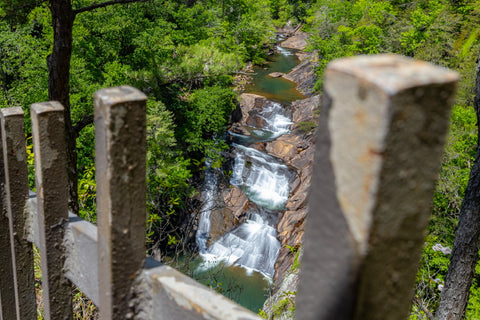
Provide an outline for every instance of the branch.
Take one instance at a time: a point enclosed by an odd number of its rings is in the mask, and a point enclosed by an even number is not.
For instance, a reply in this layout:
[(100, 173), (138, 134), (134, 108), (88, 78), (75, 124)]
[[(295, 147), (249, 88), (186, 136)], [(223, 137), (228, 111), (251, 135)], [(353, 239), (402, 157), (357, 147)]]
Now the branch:
[(93, 4), (93, 5), (73, 10), (74, 15), (76, 15), (80, 13), (94, 10), (100, 8), (106, 7), (112, 5), (119, 4), (123, 4), (139, 2), (145, 2), (149, 0), (111, 0), (113, 1), (109, 1), (101, 3)]
[(413, 300), (416, 305), (421, 308), (424, 313), (425, 313), (426, 317), (430, 320), (435, 320), (435, 318), (433, 314), (432, 313), (418, 297), (419, 296), (414, 296), (414, 298)]
[(93, 123), (94, 116), (92, 115), (88, 115), (76, 123), (73, 127), (73, 129), (75, 137), (78, 137), (81, 130), (91, 123)]

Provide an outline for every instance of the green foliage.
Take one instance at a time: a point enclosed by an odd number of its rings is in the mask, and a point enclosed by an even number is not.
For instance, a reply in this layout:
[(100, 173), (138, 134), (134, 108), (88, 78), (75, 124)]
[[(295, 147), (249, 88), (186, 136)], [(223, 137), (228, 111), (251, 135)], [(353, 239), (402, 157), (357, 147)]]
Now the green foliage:
[(286, 312), (286, 316), (293, 318), (295, 311), (295, 301), (296, 291), (293, 292), (289, 291), (285, 291), (280, 295), (281, 299), (277, 304), (272, 307), (273, 318), (279, 317), (281, 315)]
[(96, 189), (95, 172), (95, 168), (92, 164), (92, 166), (87, 168), (82, 172), (78, 182), (79, 213), (80, 217), (88, 221), (95, 223), (96, 221)]
[(300, 265), (300, 259), (301, 249), (300, 247), (296, 249), (295, 254), (294, 261), (292, 265), (291, 270), (293, 272), (295, 272), (299, 269)]
[(225, 88), (218, 86), (213, 86), (195, 90), (187, 97), (186, 102), (179, 104), (176, 111), (177, 117), (183, 120), (184, 126), (180, 127), (178, 135), (187, 145), (186, 149), (190, 152), (200, 152), (210, 158), (216, 160), (219, 156), (219, 152), (227, 148), (226, 144), (222, 139), (214, 139), (221, 135), (226, 129), (229, 116), (235, 107), (236, 99), (235, 94), (231, 88)]
[(302, 132), (307, 133), (313, 130), (316, 126), (316, 122), (314, 121), (302, 121), (297, 124), (298, 128), (298, 130)]
[(440, 1), (429, 1), (421, 2), (419, 6), (410, 14), (410, 26), (409, 30), (401, 34), (401, 44), (406, 54), (412, 55), (415, 51), (426, 39), (428, 35), (427, 30), (435, 21), (439, 14), (445, 7)]
[[(183, 235), (172, 227), (179, 224), (188, 211), (187, 204), (194, 190), (191, 182), (192, 170), (202, 170), (202, 166), (193, 166), (191, 161), (210, 157), (217, 168), (221, 165), (220, 151), (227, 149), (222, 137), (237, 99), (231, 88), (233, 74), (244, 66), (247, 61), (262, 62), (266, 56), (267, 49), (274, 41), (272, 21), (267, 0), (225, 0), (220, 3), (209, 1), (196, 1), (187, 6), (181, 1), (153, 0), (148, 2), (108, 7), (77, 15), (74, 22), (70, 82), (71, 116), (74, 124), (93, 114), (92, 96), (99, 88), (128, 84), (136, 87), (149, 95), (147, 172), (149, 217), (147, 227), (151, 241), (157, 241), (159, 229), (164, 234), (166, 247), (177, 246)], [(51, 52), (53, 33), (50, 10), (47, 1), (15, 0), (0, 4), (0, 107), (21, 105), (27, 114), (32, 103), (48, 100), (48, 76), (46, 58)], [(94, 129), (90, 124), (81, 131), (77, 139), (80, 216), (95, 222), (95, 210)], [(80, 0), (73, 3), (75, 9), (96, 3), (91, 0)], [(27, 3), (22, 9), (15, 13), (11, 8)], [(33, 174), (30, 169), (30, 183), (33, 188)], [(30, 123), (27, 116), (27, 132), (30, 132)], [(173, 232), (168, 238), (165, 231)]]
[(474, 281), (472, 286), (470, 289), (470, 293), (469, 302), (467, 306), (466, 315), (465, 319), (473, 320), (480, 319), (480, 287), (478, 281), (480, 277), (480, 271), (477, 264)]
[[(388, 27), (392, 22), (395, 17), (395, 12), (393, 7), (389, 1), (378, 1), (362, 0), (354, 2), (318, 0), (309, 12), (310, 17), (307, 20), (307, 25), (305, 29), (312, 34), (310, 39), (309, 50), (315, 50), (318, 54), (320, 60), (317, 69), (318, 78), (321, 79), (324, 70), (329, 61), (341, 57), (359, 54), (369, 54), (383, 52), (387, 51), (386, 39)], [(321, 81), (319, 80), (315, 87), (319, 89), (321, 85)]]
[[(440, 237), (432, 235), (427, 236), (422, 257), (422, 265), (417, 275), (417, 285), (416, 296), (430, 309), (435, 310), (438, 305), (440, 294), (448, 268), (449, 262), (449, 255), (445, 254), (440, 251), (434, 250), (434, 246), (442, 243)], [(447, 246), (451, 244), (443, 243), (444, 248)]]
[(28, 137), (27, 139), (26, 137), (26, 150), (27, 160), (28, 180), (29, 190), (36, 191), (35, 182), (35, 176), (34, 157), (32, 140), (32, 137)]
[(194, 191), (188, 180), (192, 177), (189, 169), (190, 161), (184, 158), (176, 147), (176, 140), (174, 134), (174, 127), (172, 115), (161, 102), (149, 99), (147, 103), (147, 206), (149, 215), (147, 219), (147, 239), (150, 246), (160, 246), (164, 253), (176, 247), (179, 239), (183, 239), (184, 235), (180, 229), (183, 217), (180, 213), (185, 210), (185, 204)]

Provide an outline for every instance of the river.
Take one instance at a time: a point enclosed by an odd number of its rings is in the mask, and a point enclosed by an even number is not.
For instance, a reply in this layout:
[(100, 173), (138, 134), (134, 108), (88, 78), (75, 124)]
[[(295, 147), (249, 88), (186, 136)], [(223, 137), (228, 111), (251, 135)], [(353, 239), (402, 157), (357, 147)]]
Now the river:
[(252, 311), (258, 312), (267, 298), (271, 281), (275, 271), (274, 267), (280, 246), (276, 236), (275, 226), (288, 198), (293, 172), (280, 160), (254, 148), (254, 143), (274, 140), (283, 134), (287, 134), (292, 123), (286, 106), (293, 101), (306, 98), (296, 90), (296, 84), (281, 77), (274, 78), (267, 75), (273, 72), (287, 73), (300, 62), (293, 50), (277, 47), (276, 53), (270, 56), (268, 65), (255, 68), (252, 83), (246, 87), (246, 93), (254, 93), (265, 97), (271, 101), (257, 112), (263, 126), (247, 128), (251, 135), (247, 136), (231, 133), (233, 143), (231, 144), (234, 160), (230, 183), (243, 191), (254, 205), (248, 208), (246, 221), (207, 247), (210, 228), (210, 213), (215, 204), (215, 189), (218, 183), (218, 176), (207, 162), (207, 166), (203, 196), (203, 207), (196, 238), (200, 253), (201, 260), (196, 260), (191, 267), (195, 279), (213, 288)]

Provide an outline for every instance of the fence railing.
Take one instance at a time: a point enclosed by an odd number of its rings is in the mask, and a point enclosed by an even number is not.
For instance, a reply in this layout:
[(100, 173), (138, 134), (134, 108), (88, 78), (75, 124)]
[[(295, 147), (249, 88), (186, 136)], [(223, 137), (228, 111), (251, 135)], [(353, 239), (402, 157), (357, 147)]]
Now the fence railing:
[[(320, 118), (305, 243), (296, 319), (404, 319), (408, 315), (415, 275), (449, 121), (449, 112), (458, 78), (453, 72), (424, 63), (393, 55), (342, 59), (329, 65), (324, 82), (324, 101)], [(55, 102), (38, 103), (31, 106), (36, 178), (36, 195), (28, 191), (23, 111), (20, 107), (1, 110), (0, 191), (2, 195), (0, 221), (0, 285), (1, 319), (36, 319), (32, 242), (40, 249), (41, 259), (45, 319), (71, 319), (71, 282), (99, 306), (101, 319), (260, 319), (256, 315), (177, 271), (145, 256), (145, 156), (146, 97), (136, 89), (126, 86), (101, 90), (95, 94), (95, 143), (96, 147), (98, 227), (67, 212), (67, 183), (63, 107)]]

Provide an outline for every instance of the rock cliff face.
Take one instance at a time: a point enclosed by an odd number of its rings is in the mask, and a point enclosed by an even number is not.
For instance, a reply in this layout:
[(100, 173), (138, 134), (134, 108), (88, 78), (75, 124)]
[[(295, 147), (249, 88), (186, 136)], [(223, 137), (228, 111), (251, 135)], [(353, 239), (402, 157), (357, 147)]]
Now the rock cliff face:
[(283, 77), (296, 83), (297, 83), (297, 90), (306, 96), (309, 97), (313, 95), (313, 87), (315, 83), (314, 69), (313, 67), (316, 60), (315, 54), (308, 54), (303, 57), (304, 61), (297, 66), (288, 74)]

